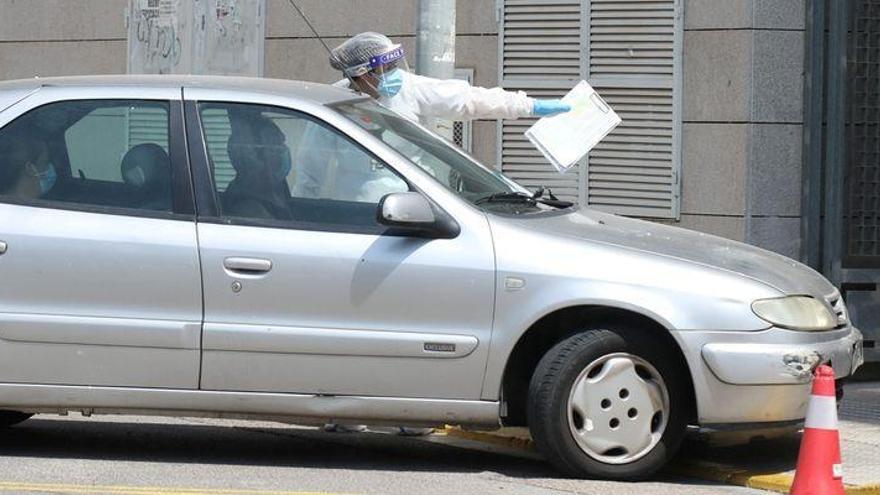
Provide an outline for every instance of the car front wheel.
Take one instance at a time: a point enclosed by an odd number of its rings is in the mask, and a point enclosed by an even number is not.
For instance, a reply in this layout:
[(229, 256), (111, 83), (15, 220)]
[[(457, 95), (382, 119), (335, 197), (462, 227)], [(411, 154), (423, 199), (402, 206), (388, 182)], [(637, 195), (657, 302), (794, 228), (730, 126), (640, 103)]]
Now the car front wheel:
[(9, 427), (22, 422), (28, 419), (33, 416), (33, 414), (23, 413), (15, 411), (10, 411), (0, 410), (0, 428)]
[(672, 354), (644, 333), (625, 328), (588, 330), (568, 338), (550, 349), (539, 363), (530, 383), (528, 416), (529, 428), (540, 452), (554, 465), (572, 476), (622, 480), (639, 480), (650, 476), (670, 460), (679, 446), (685, 433), (687, 418), (687, 395), (685, 371)]

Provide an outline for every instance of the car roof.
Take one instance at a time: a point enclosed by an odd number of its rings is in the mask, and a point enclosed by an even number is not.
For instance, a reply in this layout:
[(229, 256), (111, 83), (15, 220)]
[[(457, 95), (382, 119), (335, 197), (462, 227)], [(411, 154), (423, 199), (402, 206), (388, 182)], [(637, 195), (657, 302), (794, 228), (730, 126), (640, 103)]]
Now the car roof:
[(329, 104), (364, 97), (351, 90), (314, 82), (264, 78), (220, 76), (168, 75), (111, 75), (109, 76), (76, 76), (37, 78), (0, 82), (0, 92), (19, 90), (34, 90), (44, 87), (86, 87), (91, 88), (102, 87), (136, 86), (147, 88), (167, 88), (172, 87), (210, 89), (248, 93), (256, 93), (300, 98), (314, 101), (321, 104)]

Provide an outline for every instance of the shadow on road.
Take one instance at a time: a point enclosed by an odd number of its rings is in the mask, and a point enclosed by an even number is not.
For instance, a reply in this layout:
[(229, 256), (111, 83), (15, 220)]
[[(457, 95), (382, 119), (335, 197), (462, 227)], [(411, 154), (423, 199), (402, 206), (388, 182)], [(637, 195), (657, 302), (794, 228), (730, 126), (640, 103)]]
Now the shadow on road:
[(736, 472), (748, 472), (753, 475), (772, 474), (793, 470), (796, 465), (801, 437), (800, 433), (791, 433), (768, 439), (759, 439), (743, 444), (728, 446), (720, 446), (693, 440), (684, 443), (672, 467), (673, 471), (677, 465), (694, 462), (735, 468)]
[[(493, 479), (512, 478), (537, 487), (566, 489), (598, 486), (619, 489), (622, 484), (569, 480), (543, 462), (502, 453), (466, 449), (434, 442), (383, 433), (333, 434), (314, 429), (272, 423), (224, 422), (202, 419), (164, 419), (103, 416), (90, 421), (77, 418), (47, 419), (40, 416), (12, 428), (0, 431), (0, 458), (41, 458), (59, 460), (91, 460), (117, 462), (140, 462), (170, 464), (196, 464), (208, 466), (246, 466), (333, 470), (356, 470), (405, 473), (464, 474), (491, 474)], [(694, 480), (676, 473), (675, 466), (657, 476), (654, 483), (629, 485), (636, 491), (659, 487), (678, 487), (678, 493), (693, 493), (705, 493), (718, 483)], [(704, 451), (700, 445), (685, 445), (685, 456), (703, 456), (708, 452), (715, 452), (711, 457), (718, 457), (716, 450)]]
[(331, 469), (451, 472), (475, 472), (492, 471), (512, 477), (559, 477), (558, 473), (542, 462), (491, 453), (474, 451), (383, 433), (343, 434), (283, 425), (273, 426), (249, 426), (243, 423), (227, 426), (169, 423), (142, 423), (107, 421), (32, 419), (12, 428), (0, 430), (0, 456), (170, 463), (189, 463), (227, 465), (273, 466)]

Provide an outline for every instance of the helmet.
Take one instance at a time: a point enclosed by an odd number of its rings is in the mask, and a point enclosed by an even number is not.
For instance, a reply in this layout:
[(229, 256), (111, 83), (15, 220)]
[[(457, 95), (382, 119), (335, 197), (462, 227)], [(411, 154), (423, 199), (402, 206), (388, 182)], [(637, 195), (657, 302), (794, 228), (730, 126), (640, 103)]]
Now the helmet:
[(359, 77), (373, 70), (388, 66), (397, 65), (404, 57), (404, 51), (401, 45), (393, 43), (387, 36), (374, 32), (365, 32), (354, 36), (332, 50), (330, 57), (330, 63), (332, 67), (343, 72), (347, 77)]

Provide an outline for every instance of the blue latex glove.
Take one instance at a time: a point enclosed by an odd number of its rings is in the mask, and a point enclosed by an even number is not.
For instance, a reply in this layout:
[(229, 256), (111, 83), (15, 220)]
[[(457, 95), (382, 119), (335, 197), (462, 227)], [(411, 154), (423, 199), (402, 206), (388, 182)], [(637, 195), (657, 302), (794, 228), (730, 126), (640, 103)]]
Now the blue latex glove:
[(557, 99), (549, 100), (545, 100), (535, 99), (533, 103), (533, 108), (532, 115), (542, 117), (570, 111), (572, 108), (570, 104), (562, 102), (563, 101)]

